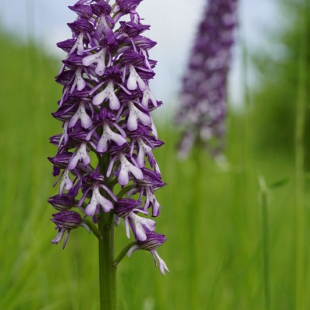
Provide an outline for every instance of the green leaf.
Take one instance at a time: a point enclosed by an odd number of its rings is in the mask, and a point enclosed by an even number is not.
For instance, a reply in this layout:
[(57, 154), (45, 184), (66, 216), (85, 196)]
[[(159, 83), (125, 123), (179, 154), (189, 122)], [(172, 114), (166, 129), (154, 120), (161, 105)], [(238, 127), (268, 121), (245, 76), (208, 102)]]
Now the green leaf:
[(287, 178), (285, 179), (284, 179), (277, 181), (273, 183), (268, 186), (269, 189), (275, 189), (283, 186), (287, 184), (287, 182), (288, 184), (290, 180), (291, 179)]

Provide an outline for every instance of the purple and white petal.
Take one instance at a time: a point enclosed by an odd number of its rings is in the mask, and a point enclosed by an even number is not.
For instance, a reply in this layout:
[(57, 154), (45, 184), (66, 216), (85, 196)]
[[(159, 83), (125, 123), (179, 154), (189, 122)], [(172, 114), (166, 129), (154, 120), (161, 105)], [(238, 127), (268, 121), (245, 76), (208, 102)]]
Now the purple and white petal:
[(98, 105), (102, 104), (107, 98), (109, 101), (109, 105), (112, 110), (117, 110), (120, 108), (120, 104), (119, 100), (115, 94), (114, 85), (113, 81), (109, 81), (109, 82), (105, 89), (99, 93), (94, 97), (92, 102), (93, 102), (94, 105)]
[(81, 126), (86, 129), (90, 128), (92, 125), (92, 120), (90, 116), (87, 113), (85, 109), (85, 105), (83, 101), (82, 100), (77, 111), (73, 116), (70, 121), (68, 127), (70, 128), (74, 126), (77, 122), (79, 119), (81, 122)]
[[(134, 224), (135, 228), (135, 232), (138, 238), (138, 240), (143, 241), (145, 241), (147, 237), (146, 236), (146, 232), (149, 231), (153, 231), (155, 230), (156, 222), (153, 220), (145, 218), (143, 218), (137, 215), (133, 212), (131, 212), (131, 214), (129, 216), (132, 220)], [(147, 230), (144, 229), (147, 228)]]
[(138, 86), (140, 90), (143, 91), (144, 91), (146, 87), (145, 83), (135, 70), (134, 66), (130, 64), (129, 67), (129, 77), (127, 81), (127, 88), (130, 90), (136, 90)]
[(103, 132), (101, 137), (99, 141), (96, 149), (99, 153), (103, 153), (107, 151), (108, 147), (108, 141), (113, 140), (119, 147), (127, 142), (125, 138), (123, 136), (112, 131), (107, 122), (105, 122), (103, 126)]
[(161, 207), (156, 198), (154, 197), (156, 196), (153, 196), (152, 209), (152, 215), (153, 217), (157, 217), (159, 215)]
[(76, 87), (78, 91), (82, 91), (85, 88), (86, 84), (86, 83), (82, 76), (82, 72), (83, 68), (81, 67), (80, 67), (76, 70), (75, 74), (75, 78), (71, 88), (70, 93), (72, 93)]
[[(166, 264), (163, 259), (159, 256), (156, 250), (152, 251), (152, 253), (154, 257), (155, 260), (155, 256), (156, 257), (158, 261), (160, 266), (159, 267), (162, 274), (165, 275), (165, 270), (169, 272), (170, 272)], [(156, 265), (157, 267), (157, 264)]]
[(62, 194), (64, 189), (66, 190), (70, 190), (73, 186), (73, 183), (71, 179), (70, 180), (69, 171), (70, 170), (66, 169), (63, 174), (62, 180), (60, 184), (60, 194)]
[(104, 14), (103, 13), (100, 17), (99, 24), (98, 22), (97, 28), (94, 34), (94, 36), (98, 41), (101, 37), (103, 33), (104, 34), (108, 37), (113, 36), (113, 33), (107, 22), (106, 18)]
[(106, 57), (106, 49), (102, 48), (98, 53), (92, 54), (87, 56), (82, 59), (82, 62), (84, 66), (89, 66), (93, 64), (96, 64), (95, 73), (100, 76), (101, 76), (104, 74), (106, 67), (105, 59)]
[(151, 92), (149, 88), (150, 87), (146, 87), (144, 91), (143, 92), (142, 105), (146, 107), (147, 108), (148, 108), (148, 104), (150, 100), (155, 108), (156, 106), (157, 108), (157, 102), (155, 98)]
[(69, 138), (68, 133), (68, 126), (69, 122), (67, 121), (65, 121), (63, 125), (63, 132), (59, 140), (58, 147), (59, 148), (62, 144), (63, 141), (65, 146), (66, 145), (68, 141)]
[(144, 158), (146, 154), (151, 158), (153, 158), (152, 148), (144, 143), (142, 139), (140, 138), (138, 138), (137, 141), (139, 148), (139, 150), (138, 155), (136, 160), (138, 164), (139, 168), (143, 168), (145, 163), (145, 162)]
[(104, 212), (108, 212), (113, 209), (113, 205), (109, 200), (105, 198), (101, 195), (99, 190), (99, 186), (95, 185), (93, 188), (92, 197), (89, 204), (87, 206), (85, 210), (85, 214), (89, 216), (93, 216), (96, 212), (97, 211), (97, 207), (100, 206), (103, 208)]
[(65, 232), (64, 230), (61, 230), (56, 236), (55, 238), (51, 240), (51, 243), (56, 244), (58, 244), (62, 239)]
[(77, 48), (77, 54), (81, 56), (82, 55), (84, 54), (84, 46), (83, 42), (84, 34), (82, 31), (78, 36), (76, 42), (72, 48), (72, 49), (69, 54), (72, 54)]
[(128, 102), (129, 114), (127, 122), (127, 128), (129, 131), (133, 131), (137, 129), (138, 127), (138, 120), (144, 125), (148, 125), (151, 123), (151, 119), (150, 116), (136, 108), (133, 102), (130, 101)]
[(85, 168), (90, 162), (90, 158), (87, 151), (87, 147), (85, 142), (83, 142), (80, 146), (76, 153), (72, 156), (68, 165), (68, 169), (71, 170), (75, 169), (79, 161), (82, 161)]
[(133, 174), (136, 179), (143, 179), (143, 174), (140, 168), (136, 167), (129, 162), (126, 157), (122, 154), (120, 156), (120, 164), (121, 166), (118, 178), (119, 183), (122, 185), (127, 185), (129, 181), (129, 173)]

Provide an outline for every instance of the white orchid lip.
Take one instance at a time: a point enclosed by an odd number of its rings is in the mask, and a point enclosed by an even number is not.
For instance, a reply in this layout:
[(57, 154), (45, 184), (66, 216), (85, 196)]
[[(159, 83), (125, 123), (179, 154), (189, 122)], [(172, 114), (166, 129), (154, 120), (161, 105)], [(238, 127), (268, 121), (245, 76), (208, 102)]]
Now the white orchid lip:
[(129, 173), (130, 173), (137, 179), (143, 179), (143, 174), (141, 170), (137, 167), (129, 162), (125, 156), (124, 154), (120, 154), (120, 170), (118, 178), (119, 183), (124, 186), (125, 185), (127, 185), (129, 181)]
[(114, 83), (113, 81), (109, 81), (105, 89), (96, 95), (93, 99), (93, 104), (96, 105), (96, 106), (102, 104), (107, 98), (109, 101), (109, 105), (112, 110), (118, 110), (120, 107), (120, 103), (115, 93), (114, 87)]
[(152, 104), (155, 107), (157, 107), (157, 101), (152, 93), (149, 88), (150, 87), (146, 87), (144, 91), (143, 92), (142, 105), (147, 108), (148, 108), (148, 104), (150, 100)]
[(77, 89), (77, 91), (81, 91), (85, 88), (86, 84), (85, 79), (84, 81), (82, 74), (83, 76), (83, 69), (84, 68), (80, 67), (76, 70), (75, 74), (75, 78), (72, 86), (70, 92), (71, 93), (73, 92), (76, 87)]
[(65, 169), (60, 186), (60, 194), (62, 194), (64, 189), (68, 191), (69, 190), (73, 187), (73, 183), (71, 179), (70, 178), (69, 173), (69, 169)]
[(145, 90), (146, 86), (145, 82), (142, 79), (138, 74), (132, 64), (130, 64), (129, 67), (129, 75), (127, 83), (127, 88), (130, 90), (136, 90), (138, 86), (141, 91)]
[(85, 142), (83, 142), (72, 157), (68, 165), (68, 169), (71, 170), (75, 169), (79, 161), (82, 161), (85, 168), (90, 162), (90, 158), (87, 151), (87, 147)]
[(98, 204), (99, 205), (103, 208), (104, 212), (108, 212), (112, 210), (113, 208), (113, 204), (109, 200), (102, 196), (100, 192), (99, 191), (99, 186), (94, 186), (92, 190), (92, 197), (90, 201), (85, 210), (85, 214), (89, 216), (93, 216), (95, 213), (97, 209)]
[(144, 142), (142, 138), (138, 138), (137, 140), (139, 148), (138, 154), (137, 156), (137, 160), (136, 160), (139, 166), (139, 168), (143, 168), (145, 164), (145, 160), (144, 160), (146, 155), (152, 158), (154, 158), (151, 147), (145, 143)]
[(139, 121), (144, 125), (149, 125), (151, 124), (151, 120), (150, 116), (135, 107), (134, 103), (131, 101), (129, 101), (128, 104), (129, 114), (127, 122), (127, 127), (129, 131), (133, 131), (137, 129), (138, 127), (138, 121)]
[(103, 153), (107, 151), (108, 149), (108, 143), (109, 141), (113, 141), (119, 146), (120, 146), (126, 143), (127, 141), (122, 135), (115, 132), (111, 130), (111, 129), (108, 122), (105, 122), (103, 126), (103, 130), (102, 135), (99, 141), (98, 142), (96, 150), (100, 153)]
[(81, 126), (86, 129), (90, 128), (92, 125), (92, 120), (90, 116), (86, 113), (85, 106), (85, 102), (83, 101), (82, 100), (77, 111), (73, 116), (70, 121), (68, 127), (70, 128), (74, 126), (77, 122), (79, 119), (81, 122)]
[(91, 54), (87, 56), (82, 59), (82, 62), (84, 66), (89, 66), (93, 64), (96, 64), (95, 73), (101, 76), (104, 74), (106, 67), (106, 61), (105, 59), (107, 54), (106, 49), (103, 48), (98, 52), (94, 54)]

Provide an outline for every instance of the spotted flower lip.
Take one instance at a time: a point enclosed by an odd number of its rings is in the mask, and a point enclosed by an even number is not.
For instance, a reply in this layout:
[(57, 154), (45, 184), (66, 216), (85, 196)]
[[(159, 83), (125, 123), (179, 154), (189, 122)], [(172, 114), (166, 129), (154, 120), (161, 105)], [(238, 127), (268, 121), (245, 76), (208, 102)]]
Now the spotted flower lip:
[[(161, 106), (162, 102), (157, 100), (150, 87), (150, 80), (155, 76), (154, 69), (157, 62), (149, 58), (149, 52), (157, 43), (141, 35), (151, 26), (142, 24), (142, 20), (136, 10), (142, 0), (80, 0), (68, 8), (78, 16), (68, 26), (72, 32), (72, 38), (60, 42), (56, 45), (67, 54), (62, 63), (62, 67), (55, 80), (63, 87), (62, 96), (53, 117), (62, 123), (61, 132), (51, 137), (50, 142), (58, 148), (56, 155), (48, 158), (53, 165), (53, 175), (57, 177), (55, 184), (59, 187), (58, 194), (51, 197), (48, 201), (59, 213), (53, 215), (53, 220), (59, 232), (52, 242), (58, 244), (65, 234), (64, 247), (72, 229), (83, 226), (84, 221), (92, 221), (95, 226), (101, 213), (112, 213), (114, 217), (124, 219), (126, 236), (134, 237), (141, 249), (145, 249), (156, 239), (158, 244), (163, 241), (161, 235), (155, 233), (156, 222), (148, 217), (150, 208), (152, 217), (158, 216), (161, 207), (155, 196), (154, 192), (165, 185), (161, 178), (159, 167), (153, 154), (153, 150), (165, 144), (158, 138), (151, 112)], [(151, 252), (156, 262), (159, 262), (161, 271), (168, 270), (154, 248)], [(83, 213), (84, 219), (73, 209)]]
[(225, 146), (225, 131), (226, 101), (226, 88), (228, 72), (231, 59), (231, 52), (234, 41), (234, 30), (237, 24), (237, 0), (225, 1), (227, 0), (209, 0), (204, 11), (202, 20), (198, 27), (197, 35), (191, 53), (187, 69), (184, 75), (180, 96), (181, 105), (174, 121), (182, 128), (182, 136), (178, 147), (180, 158), (186, 158), (192, 147), (196, 144), (206, 149), (209, 153), (215, 157), (222, 153)]

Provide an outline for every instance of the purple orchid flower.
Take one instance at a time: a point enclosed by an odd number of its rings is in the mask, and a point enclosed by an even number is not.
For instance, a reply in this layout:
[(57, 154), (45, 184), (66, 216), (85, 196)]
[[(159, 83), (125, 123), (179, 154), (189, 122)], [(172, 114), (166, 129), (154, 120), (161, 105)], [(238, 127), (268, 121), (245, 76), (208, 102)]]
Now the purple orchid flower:
[(233, 34), (237, 21), (237, 0), (209, 0), (203, 14), (203, 19), (199, 25), (197, 34), (188, 64), (188, 67), (183, 79), (183, 84), (180, 96), (181, 105), (175, 120), (178, 125), (183, 126), (183, 132), (179, 147), (179, 156), (185, 158), (195, 144), (202, 146), (213, 155), (216, 156), (222, 152), (225, 143), (224, 139), (225, 129), (226, 101), (226, 88), (228, 71), (231, 57), (231, 50), (234, 40)]
[[(113, 4), (107, 0), (80, 0), (74, 5), (68, 7), (77, 14), (76, 20), (68, 25), (72, 32), (71, 38), (57, 44), (67, 55), (63, 61), (62, 67), (55, 81), (63, 86), (62, 96), (58, 103), (58, 108), (52, 115), (62, 123), (62, 132), (50, 138), (50, 142), (58, 148), (56, 155), (48, 159), (54, 166), (53, 175), (59, 177), (54, 185), (59, 184), (59, 193), (47, 201), (60, 212), (52, 216), (59, 233), (52, 242), (57, 244), (66, 233), (64, 247), (72, 229), (84, 226), (83, 217), (88, 221), (87, 216), (96, 226), (100, 212), (112, 213), (114, 217), (124, 219), (126, 233), (129, 238), (131, 229), (139, 249), (145, 249), (157, 239), (156, 246), (150, 250), (160, 263), (162, 273), (168, 269), (155, 250), (158, 245), (164, 242), (164, 236), (155, 233), (156, 221), (147, 218), (149, 208), (152, 208), (152, 217), (158, 216), (161, 207), (154, 195), (155, 191), (166, 184), (162, 181), (158, 165), (153, 154), (153, 149), (160, 147), (164, 143), (158, 139), (151, 112), (163, 104), (157, 101), (150, 88), (149, 82), (154, 76), (155, 61), (149, 58), (149, 51), (157, 43), (141, 35), (150, 26), (142, 24), (136, 9), (142, 0), (116, 0)], [(139, 200), (135, 200), (129, 197), (140, 194)], [(70, 211), (71, 207), (80, 212)]]
[(58, 232), (57, 236), (51, 241), (54, 244), (58, 244), (62, 239), (65, 234), (66, 234), (66, 236), (63, 245), (63, 250), (65, 247), (71, 230), (79, 227), (82, 226), (89, 232), (90, 232), (90, 230), (88, 226), (84, 223), (82, 221), (80, 214), (74, 211), (59, 211), (61, 212), (51, 215), (54, 217), (50, 220), (52, 221), (56, 224), (56, 228)]
[(145, 241), (142, 241), (138, 240), (137, 243), (130, 248), (127, 253), (127, 256), (130, 257), (133, 252), (140, 249), (149, 251), (152, 255), (154, 260), (155, 266), (157, 267), (159, 261), (159, 267), (162, 274), (165, 275), (165, 270), (169, 272), (169, 270), (166, 264), (165, 263), (158, 254), (156, 249), (163, 244), (166, 240), (165, 236), (154, 232), (147, 232), (147, 237)]

